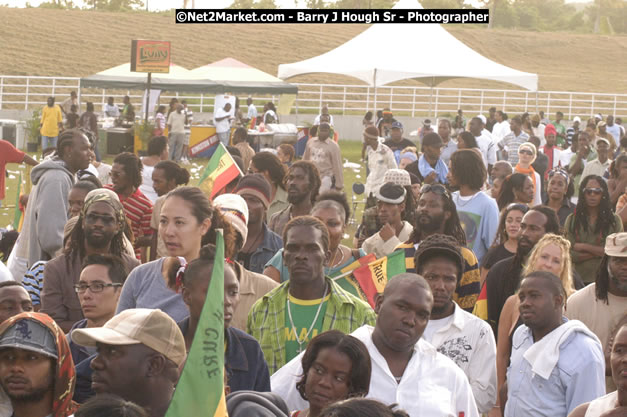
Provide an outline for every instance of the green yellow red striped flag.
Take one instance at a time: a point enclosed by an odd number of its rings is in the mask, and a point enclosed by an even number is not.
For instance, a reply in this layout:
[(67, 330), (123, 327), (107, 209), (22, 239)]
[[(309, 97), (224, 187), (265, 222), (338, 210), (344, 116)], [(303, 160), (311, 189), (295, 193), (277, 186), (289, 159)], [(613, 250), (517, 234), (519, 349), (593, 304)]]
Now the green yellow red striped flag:
[(488, 319), (487, 296), (487, 292), (486, 283), (484, 282), (479, 295), (474, 306), (472, 314), (482, 319), (487, 321)]
[(216, 257), (206, 298), (189, 354), (171, 402), (165, 417), (228, 417), (224, 392), (224, 274), (224, 243), (222, 232), (219, 228), (216, 240)]
[(208, 163), (199, 181), (199, 186), (211, 199), (228, 184), (234, 179), (243, 174), (226, 148), (222, 143), (219, 143), (217, 148)]

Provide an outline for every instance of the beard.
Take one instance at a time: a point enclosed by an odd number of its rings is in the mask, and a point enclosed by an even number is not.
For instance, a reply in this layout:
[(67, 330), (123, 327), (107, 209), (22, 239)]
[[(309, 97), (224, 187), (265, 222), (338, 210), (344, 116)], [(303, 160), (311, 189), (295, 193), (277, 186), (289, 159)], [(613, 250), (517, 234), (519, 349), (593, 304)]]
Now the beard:
[(12, 394), (7, 388), (4, 383), (0, 383), (4, 391), (11, 400), (16, 403), (36, 403), (41, 401), (50, 390), (51, 392), (54, 388), (54, 376), (51, 370), (48, 376), (48, 380), (45, 387), (32, 388), (29, 392), (17, 395)]
[(309, 197), (309, 192), (298, 194), (290, 194), (288, 191), (288, 195), (287, 199), (290, 204), (298, 204), (302, 202), (307, 198)]
[(103, 232), (103, 234), (99, 236), (94, 236), (90, 230), (85, 230), (85, 238), (87, 242), (91, 247), (96, 248), (103, 248), (107, 246), (111, 242), (113, 238), (113, 234)]
[[(427, 214), (419, 214), (417, 217), (417, 227), (422, 231), (426, 233), (433, 233), (439, 230), (442, 225), (443, 225), (444, 221), (444, 213), (436, 216), (430, 216)], [(429, 220), (423, 223), (422, 220), (423, 219)]]
[(523, 237), (519, 239), (519, 240), (517, 248), (517, 255), (519, 255), (519, 257), (526, 257), (531, 251), (535, 245), (536, 244), (532, 242), (526, 238)]

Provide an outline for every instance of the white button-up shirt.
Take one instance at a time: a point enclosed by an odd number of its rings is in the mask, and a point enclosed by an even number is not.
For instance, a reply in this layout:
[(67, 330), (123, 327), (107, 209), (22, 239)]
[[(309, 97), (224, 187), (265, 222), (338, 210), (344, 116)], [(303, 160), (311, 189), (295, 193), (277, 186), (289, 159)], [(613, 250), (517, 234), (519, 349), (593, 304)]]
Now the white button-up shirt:
[[(372, 369), (368, 398), (375, 399), (389, 405), (395, 403), (412, 417), (434, 416), (441, 417), (458, 417), (462, 411), (465, 417), (480, 417), (478, 412), (469, 382), (462, 370), (449, 359), (436, 351), (432, 345), (420, 338), (414, 347), (414, 351), (401, 379), (398, 384), (387, 363), (372, 341), (373, 326), (364, 325), (351, 334), (365, 344), (371, 357)], [(285, 400), (290, 410), (301, 410), (308, 407), (308, 403), (301, 398), (295, 386), (302, 374), (301, 354), (277, 371), (271, 378), (272, 391)]]
[(441, 353), (455, 362), (457, 366), (461, 368), (469, 380), (476, 403), (480, 413), (488, 413), (496, 403), (497, 390), (496, 359), (496, 344), (492, 329), (487, 322), (465, 311), (455, 304), (455, 308), (452, 321), (445, 326), (437, 330), (428, 341)]
[(398, 168), (394, 154), (389, 147), (379, 142), (376, 152), (368, 145), (367, 152), (369, 174), (366, 181), (365, 192), (367, 198), (371, 192), (374, 193), (383, 183), (386, 172), (390, 169), (394, 169)]

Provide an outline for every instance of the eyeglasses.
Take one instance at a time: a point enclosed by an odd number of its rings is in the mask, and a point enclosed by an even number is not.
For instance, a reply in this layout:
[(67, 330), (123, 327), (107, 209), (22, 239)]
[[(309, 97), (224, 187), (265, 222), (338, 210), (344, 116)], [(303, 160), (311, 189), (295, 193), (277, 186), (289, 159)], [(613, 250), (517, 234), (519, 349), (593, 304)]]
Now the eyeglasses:
[(85, 216), (85, 219), (86, 223), (91, 225), (96, 223), (99, 219), (104, 225), (109, 226), (114, 223), (116, 219), (114, 217), (110, 216), (103, 216), (91, 213)]
[(88, 289), (93, 293), (98, 293), (102, 292), (105, 288), (112, 287), (120, 287), (123, 285), (120, 283), (107, 283), (107, 284), (99, 282), (95, 282), (90, 284), (78, 284), (74, 285), (74, 290), (75, 288), (76, 293), (84, 293)]
[(450, 198), (450, 196), (447, 190), (443, 185), (439, 184), (426, 184), (421, 187), (420, 192), (422, 194), (429, 192), (432, 192), (439, 195), (444, 195), (448, 198)]
[(511, 203), (513, 204), (509, 204), (506, 208), (506, 211), (516, 210), (525, 213), (529, 210), (529, 207), (526, 205), (518, 203)]
[(531, 156), (533, 156), (533, 152), (529, 151), (531, 150), (524, 149), (522, 149), (518, 151), (520, 155), (521, 154), (525, 154)]
[(593, 194), (597, 195), (602, 194), (603, 191), (602, 188), (585, 188), (584, 191), (585, 194)]

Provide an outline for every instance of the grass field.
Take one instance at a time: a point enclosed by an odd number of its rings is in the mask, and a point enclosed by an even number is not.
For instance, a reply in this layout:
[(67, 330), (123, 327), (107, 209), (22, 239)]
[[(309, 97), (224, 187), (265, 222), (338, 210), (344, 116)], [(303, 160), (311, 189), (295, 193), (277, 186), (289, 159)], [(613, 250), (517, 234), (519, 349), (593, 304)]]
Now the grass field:
[[(26, 177), (26, 166), (12, 164), (7, 166), (10, 175), (6, 180), (6, 196), (3, 205), (0, 209), (0, 227), (6, 227), (13, 223), (15, 212), (14, 208), (18, 182), (18, 173), (21, 172), (24, 179)], [(340, 141), (343, 159), (347, 159), (351, 162), (359, 163), (361, 155), (361, 143), (354, 141)], [(351, 169), (344, 169), (345, 184), (345, 188), (350, 202), (352, 198), (352, 185), (356, 182), (360, 182), (365, 183), (365, 167), (357, 172)], [(189, 185), (197, 185), (199, 176), (208, 160), (204, 159), (193, 159), (193, 164), (190, 168), (192, 175), (192, 179)], [(355, 230), (355, 225), (351, 225), (346, 229), (349, 236), (345, 241), (350, 244)], [(363, 210), (363, 206), (359, 204), (356, 218), (361, 220), (361, 213)], [(111, 165), (113, 156), (107, 156), (103, 160)], [(357, 200), (362, 200), (364, 196), (357, 196)], [(32, 153), (31, 156), (36, 157)]]
[[(42, 9), (36, 8), (23, 9), (0, 7), (0, 37), (3, 46), (0, 75), (86, 76), (129, 61), (131, 39), (158, 39), (171, 41), (173, 62), (190, 69), (230, 56), (275, 75), (279, 64), (293, 62), (316, 56), (340, 45), (366, 29), (368, 25), (253, 25), (175, 25), (174, 16), (142, 13), (120, 13)], [(539, 90), (617, 93), (627, 91), (627, 36), (606, 36), (587, 34), (532, 32), (512, 30), (489, 30), (479, 26), (446, 26), (453, 35), (478, 52), (497, 62), (520, 70), (539, 74)], [(320, 74), (291, 78), (295, 82), (362, 84), (354, 78)], [(476, 80), (453, 80), (443, 83), (441, 87), (512, 88), (512, 85)], [(438, 54), (451, 52), (415, 46), (413, 39), (395, 39), (389, 41), (406, 43), (407, 54), (418, 54), (426, 59), (437, 59)], [(400, 84), (419, 85), (414, 80)], [(384, 51), (363, 51), (385, 55)]]

